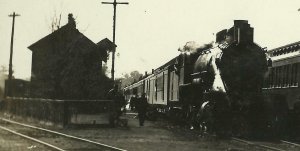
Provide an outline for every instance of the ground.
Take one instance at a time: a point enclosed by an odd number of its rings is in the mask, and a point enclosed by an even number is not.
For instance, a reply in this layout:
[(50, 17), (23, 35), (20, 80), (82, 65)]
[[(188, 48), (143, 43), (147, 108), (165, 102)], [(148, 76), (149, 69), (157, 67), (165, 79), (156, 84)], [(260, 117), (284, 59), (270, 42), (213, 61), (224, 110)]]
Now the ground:
[(0, 130), (0, 150), (3, 151), (25, 151), (36, 150), (34, 151), (40, 150), (47, 151), (48, 149), (42, 145), (31, 141), (29, 140), (24, 139), (18, 136), (12, 134), (8, 132)]
[(87, 138), (110, 145), (125, 149), (131, 151), (166, 151), (170, 150), (175, 151), (187, 151), (200, 150), (204, 151), (209, 150), (225, 150), (229, 148), (228, 143), (224, 140), (216, 140), (215, 138), (207, 137), (202, 137), (196, 132), (186, 129), (174, 126), (164, 121), (146, 121), (144, 126), (139, 126), (138, 119), (128, 115), (122, 118), (128, 118), (128, 127), (105, 128), (103, 129), (96, 128), (92, 129), (91, 128), (81, 129), (71, 129), (63, 130), (63, 132), (70, 134)]
[[(211, 137), (202, 137), (196, 132), (185, 128), (179, 127), (164, 121), (165, 120), (151, 121), (146, 121), (143, 127), (139, 126), (137, 118), (134, 118), (134, 115), (125, 115), (121, 117), (128, 119), (128, 126), (126, 127), (105, 128), (101, 127), (76, 127), (61, 129), (55, 129), (64, 133), (89, 139), (102, 143), (131, 151), (166, 151), (170, 150), (175, 151), (200, 151), (230, 150), (235, 147), (226, 140), (219, 140), (215, 138)], [(0, 150), (2, 149), (15, 151), (26, 150), (42, 150), (47, 149), (41, 145), (29, 141), (19, 137), (0, 130)]]

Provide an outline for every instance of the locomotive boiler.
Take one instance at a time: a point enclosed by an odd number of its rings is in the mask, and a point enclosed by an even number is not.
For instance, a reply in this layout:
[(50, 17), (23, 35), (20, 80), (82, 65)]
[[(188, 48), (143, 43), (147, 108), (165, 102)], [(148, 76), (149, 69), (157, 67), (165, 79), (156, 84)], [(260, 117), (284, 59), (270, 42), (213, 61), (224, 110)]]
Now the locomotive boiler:
[(195, 47), (191, 49), (186, 47), (181, 50), (181, 54), (153, 71), (152, 74), (145, 76), (143, 79), (124, 89), (126, 99), (132, 96), (139, 97), (142, 93), (146, 94), (148, 102), (155, 111), (162, 112), (167, 112), (171, 117), (175, 117), (179, 120), (178, 116), (192, 126), (200, 128), (204, 130), (212, 131), (222, 135), (228, 133), (247, 133), (252, 129), (257, 129), (264, 119), (261, 115), (263, 111), (263, 100), (261, 96), (261, 89), (264, 75), (267, 69), (267, 63), (265, 53), (263, 49), (253, 41), (253, 28), (244, 20), (235, 20), (232, 28), (223, 30), (217, 33), (215, 42), (201, 47)]

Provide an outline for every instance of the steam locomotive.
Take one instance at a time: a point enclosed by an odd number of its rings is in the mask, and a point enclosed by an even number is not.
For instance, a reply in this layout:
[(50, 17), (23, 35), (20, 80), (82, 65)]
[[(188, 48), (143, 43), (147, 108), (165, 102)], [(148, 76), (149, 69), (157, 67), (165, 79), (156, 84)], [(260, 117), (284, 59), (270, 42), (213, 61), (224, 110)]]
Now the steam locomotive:
[(267, 61), (265, 51), (253, 41), (253, 32), (254, 30), (246, 20), (234, 20), (234, 26), (229, 29), (225, 29), (217, 33), (216, 42), (199, 47), (188, 47), (188, 44), (180, 50), (181, 54), (154, 70), (137, 82), (124, 88), (124, 95), (127, 101), (134, 97), (140, 97), (144, 93), (153, 111), (158, 112), (163, 112), (176, 119), (182, 119), (193, 127), (223, 135), (232, 134), (233, 133), (238, 135), (248, 133), (254, 130), (256, 131), (265, 125), (264, 108), (264, 103), (262, 93), (262, 88), (264, 76), (267, 70)]

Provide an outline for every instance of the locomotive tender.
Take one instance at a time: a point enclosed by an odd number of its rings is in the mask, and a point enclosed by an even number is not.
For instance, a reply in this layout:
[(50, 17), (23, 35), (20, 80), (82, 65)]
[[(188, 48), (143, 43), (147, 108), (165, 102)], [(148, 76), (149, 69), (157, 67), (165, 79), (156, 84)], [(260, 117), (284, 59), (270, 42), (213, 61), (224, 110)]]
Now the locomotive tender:
[(168, 112), (168, 115), (180, 117), (195, 127), (205, 127), (209, 130), (222, 134), (235, 131), (243, 132), (255, 127), (263, 118), (259, 116), (260, 108), (263, 103), (261, 90), (263, 82), (264, 75), (267, 70), (267, 62), (264, 50), (259, 46), (253, 42), (253, 29), (246, 20), (235, 20), (232, 28), (223, 30), (217, 33), (215, 43), (206, 45), (195, 49), (183, 50), (181, 54), (153, 71), (138, 82), (124, 88), (124, 95), (127, 100), (134, 96), (139, 97), (145, 92), (149, 104), (157, 111), (162, 112)]

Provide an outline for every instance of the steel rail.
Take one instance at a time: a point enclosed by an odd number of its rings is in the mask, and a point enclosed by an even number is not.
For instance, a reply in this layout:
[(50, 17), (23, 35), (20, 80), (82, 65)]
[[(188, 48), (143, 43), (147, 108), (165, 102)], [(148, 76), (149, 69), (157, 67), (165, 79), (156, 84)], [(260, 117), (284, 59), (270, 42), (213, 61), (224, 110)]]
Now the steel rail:
[(61, 151), (67, 151), (65, 150), (60, 148), (53, 145), (40, 140), (34, 138), (23, 134), (17, 132), (4, 127), (0, 126), (0, 130), (1, 128), (2, 130), (7, 131), (14, 134), (30, 140), (41, 144), (56, 150)]
[(100, 146), (105, 147), (119, 151), (128, 151), (120, 148), (119, 148), (111, 146), (104, 144), (94, 141), (78, 137), (62, 133), (51, 130), (46, 129), (30, 125), (21, 123), (14, 121), (3, 118), (0, 118), (0, 120), (11, 123), (27, 127), (40, 130), (43, 131), (44, 131), (55, 134), (69, 138), (86, 142)]
[(231, 139), (235, 141), (241, 142), (252, 146), (255, 146), (263, 148), (270, 150), (277, 151), (287, 151), (282, 149), (281, 149), (265, 145), (255, 143), (245, 140), (233, 137)]
[(280, 140), (280, 142), (290, 145), (297, 146), (295, 147), (300, 147), (300, 144), (295, 143), (284, 140)]

